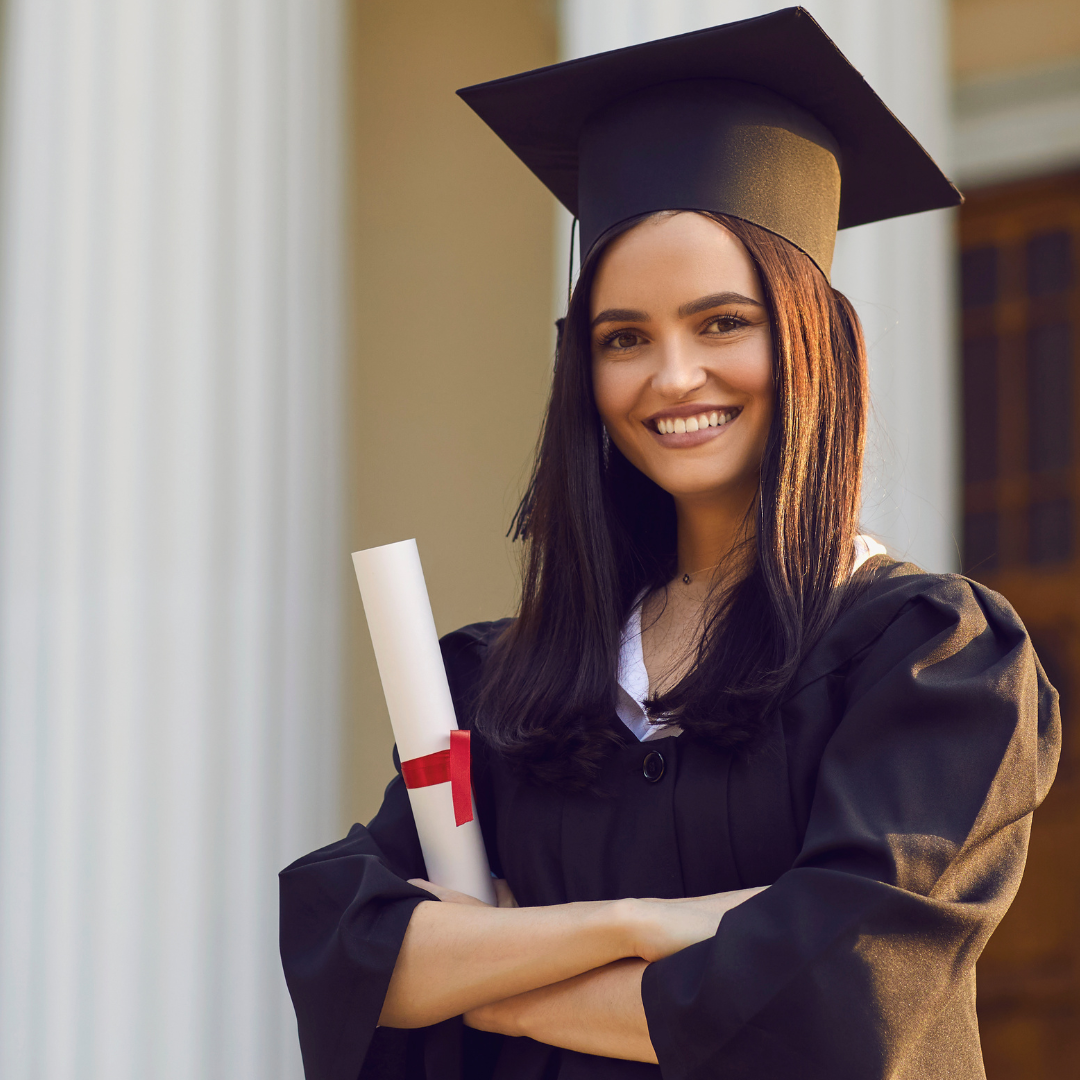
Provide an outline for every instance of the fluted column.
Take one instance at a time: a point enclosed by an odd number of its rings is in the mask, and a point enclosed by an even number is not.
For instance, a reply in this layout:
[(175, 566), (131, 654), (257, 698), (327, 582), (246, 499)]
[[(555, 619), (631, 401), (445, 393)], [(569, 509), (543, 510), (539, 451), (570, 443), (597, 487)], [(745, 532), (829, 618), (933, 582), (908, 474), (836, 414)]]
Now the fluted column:
[[(952, 212), (941, 211), (841, 232), (832, 281), (853, 300), (863, 320), (869, 345), (873, 417), (867, 459), (863, 524), (898, 554), (940, 572), (957, 566), (958, 479), (957, 470), (958, 421), (953, 321)], [(948, 171), (947, 9), (944, 0), (813, 0), (804, 4), (899, 117)], [(729, 0), (561, 0), (562, 49), (566, 59), (765, 13), (781, 5), (772, 2)], [(568, 223), (558, 221), (561, 254), (556, 263), (557, 302), (564, 306)]]
[(276, 872), (287, 860), (335, 835), (337, 822), (338, 604), (345, 563), (340, 536), (340, 45), (338, 0), (6, 0), (0, 133), (0, 1075), (6, 1080), (192, 1080), (300, 1077), (295, 1029), (276, 959)]

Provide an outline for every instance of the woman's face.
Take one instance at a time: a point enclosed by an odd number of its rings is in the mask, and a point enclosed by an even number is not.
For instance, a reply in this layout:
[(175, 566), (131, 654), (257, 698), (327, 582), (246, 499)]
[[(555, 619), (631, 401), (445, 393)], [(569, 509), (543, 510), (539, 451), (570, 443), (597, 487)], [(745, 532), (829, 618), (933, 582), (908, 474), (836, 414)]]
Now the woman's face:
[(649, 218), (615, 239), (604, 252), (594, 280), (591, 300), (593, 380), (596, 404), (609, 436), (630, 462), (678, 500), (750, 503), (755, 493), (773, 408), (772, 343), (769, 320), (757, 271), (743, 244), (716, 221), (691, 211)]

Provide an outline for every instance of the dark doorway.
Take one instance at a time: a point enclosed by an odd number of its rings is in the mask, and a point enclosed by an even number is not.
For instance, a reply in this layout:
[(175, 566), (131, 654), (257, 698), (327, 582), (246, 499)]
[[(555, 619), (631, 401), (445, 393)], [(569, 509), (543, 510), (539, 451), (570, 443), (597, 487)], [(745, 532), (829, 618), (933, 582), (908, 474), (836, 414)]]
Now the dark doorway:
[(1080, 172), (971, 192), (960, 212), (964, 487), (963, 572), (1005, 594), (1028, 626), (1047, 673), (1062, 695), (1064, 750), (1057, 783), (1035, 819), (1027, 871), (1016, 901), (990, 943), (978, 969), (978, 1003), (988, 1080), (1054, 1080), (1076, 1074), (1080, 1057), (1080, 797), (1074, 740), (1073, 688), (1080, 685), (1080, 376)]

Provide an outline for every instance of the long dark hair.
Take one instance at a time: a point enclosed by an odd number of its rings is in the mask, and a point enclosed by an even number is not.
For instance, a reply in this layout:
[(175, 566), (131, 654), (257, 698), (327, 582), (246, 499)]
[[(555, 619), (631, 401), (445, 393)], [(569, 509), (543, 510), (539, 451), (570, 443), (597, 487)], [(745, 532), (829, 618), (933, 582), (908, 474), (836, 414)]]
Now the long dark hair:
[[(711, 599), (694, 666), (677, 686), (649, 702), (649, 712), (722, 749), (750, 748), (804, 656), (837, 616), (851, 567), (858, 520), (867, 395), (865, 344), (856, 312), (803, 252), (765, 229), (726, 215), (709, 214), (745, 244), (761, 278), (773, 334), (775, 403), (749, 535), (749, 569)], [(592, 385), (590, 297), (598, 262), (605, 245), (649, 215), (615, 227), (585, 260), (568, 309), (531, 481), (514, 520), (515, 538), (525, 542), (520, 613), (489, 651), (480, 690), (475, 724), (489, 742), (535, 779), (575, 786), (589, 785), (615, 735), (615, 684), (622, 627), (638, 595), (669, 582), (677, 566), (674, 499), (628, 462), (606, 436), (595, 404)]]

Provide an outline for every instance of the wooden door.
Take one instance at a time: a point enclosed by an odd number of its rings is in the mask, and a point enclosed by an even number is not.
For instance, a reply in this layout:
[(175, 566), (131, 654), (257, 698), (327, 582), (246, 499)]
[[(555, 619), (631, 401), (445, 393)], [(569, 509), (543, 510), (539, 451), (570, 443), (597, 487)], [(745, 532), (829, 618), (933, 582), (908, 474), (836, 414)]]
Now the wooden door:
[(964, 484), (964, 572), (1007, 596), (1028, 627), (1049, 676), (1062, 695), (1064, 752), (1057, 780), (1044, 806), (1036, 813), (1027, 871), (1016, 901), (990, 943), (978, 968), (978, 1005), (988, 1080), (1059, 1080), (1080, 1074), (1080, 756), (1071, 736), (1075, 729), (1074, 688), (1080, 687), (1080, 373), (1080, 172), (969, 193), (960, 213)]

